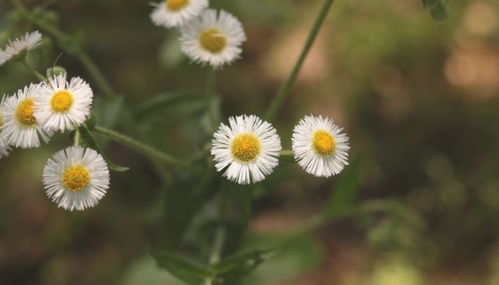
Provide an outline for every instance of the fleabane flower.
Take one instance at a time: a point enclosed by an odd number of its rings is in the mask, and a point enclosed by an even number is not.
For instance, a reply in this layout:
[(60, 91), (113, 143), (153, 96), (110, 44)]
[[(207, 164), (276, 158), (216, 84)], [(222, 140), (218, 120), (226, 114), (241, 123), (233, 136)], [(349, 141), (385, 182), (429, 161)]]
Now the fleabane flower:
[(208, 0), (167, 0), (159, 3), (154, 3), (153, 6), (155, 7), (153, 11), (150, 16), (152, 21), (155, 25), (162, 26), (168, 28), (174, 27), (178, 27), (200, 15), (202, 11), (206, 9), (209, 5)]
[(221, 68), (224, 64), (229, 64), (239, 58), (242, 52), (241, 45), (246, 40), (246, 36), (240, 21), (232, 15), (222, 10), (218, 12), (212, 9), (207, 9), (198, 17), (180, 28), (181, 34), (180, 40), (183, 52), (193, 60), (200, 63), (209, 64), (216, 69)]
[(27, 51), (31, 50), (39, 45), (43, 36), (37, 31), (31, 33), (27, 33), (19, 38), (9, 42), (6, 47), (2, 50), (0, 50), (0, 65), (2, 65), (6, 62), (18, 56), (23, 56)]
[(1, 97), (3, 98), (0, 101), (0, 158), (2, 158), (8, 156), (10, 152), (10, 147), (7, 142), (5, 138), (5, 133), (4, 135), (3, 129), (5, 121), (5, 97)]
[(48, 142), (53, 133), (42, 128), (38, 121), (34, 115), (34, 106), (39, 99), (39, 84), (31, 84), (23, 89), (18, 90), (16, 94), (6, 100), (5, 101), (5, 121), (2, 130), (2, 134), (9, 145), (22, 148), (35, 148), (41, 146), (41, 141)]
[(295, 126), (292, 138), (292, 147), (295, 158), (300, 166), (308, 173), (320, 177), (329, 177), (337, 174), (343, 170), (344, 166), (348, 164), (348, 152), (350, 148), (347, 135), (342, 133), (342, 129), (335, 125), (332, 119), (320, 116), (306, 116)]
[(262, 121), (260, 118), (254, 115), (243, 115), (229, 118), (229, 125), (221, 124), (219, 128), (215, 133), (212, 142), (211, 154), (214, 156), (215, 166), (218, 172), (224, 171), (223, 175), (232, 181), (242, 184), (246, 184), (255, 183), (263, 180), (265, 176), (271, 174), (274, 168), (278, 165), (280, 152), (282, 148), (280, 139), (275, 129), (267, 122)]
[(77, 210), (81, 211), (97, 205), (100, 200), (104, 197), (109, 187), (110, 181), (110, 174), (106, 163), (102, 156), (94, 150), (77, 146), (73, 146), (58, 152), (49, 159), (43, 171), (43, 181), (47, 195), (53, 201), (58, 204), (58, 206), (70, 211)]
[(35, 103), (35, 117), (45, 129), (54, 131), (58, 130), (63, 132), (66, 130), (70, 130), (83, 123), (89, 114), (93, 98), (93, 92), (89, 85), (85, 81), (78, 77), (71, 78), (68, 82), (65, 74), (60, 74), (54, 76), (47, 81), (40, 84), (39, 93), (39, 98)]

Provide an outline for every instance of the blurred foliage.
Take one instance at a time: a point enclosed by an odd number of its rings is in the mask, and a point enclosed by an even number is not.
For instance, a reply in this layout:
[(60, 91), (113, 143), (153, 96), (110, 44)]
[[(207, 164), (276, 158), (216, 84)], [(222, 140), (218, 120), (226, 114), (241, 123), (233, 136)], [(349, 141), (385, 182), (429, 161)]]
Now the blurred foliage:
[[(219, 227), (227, 228), (220, 261), (213, 266), (245, 275), (239, 284), (476, 284), (495, 285), (499, 279), (499, 164), (496, 158), (499, 154), (499, 3), (493, 0), (447, 1), (433, 0), (415, 1), (336, 1), (285, 107), (274, 123), (287, 149), (294, 124), (307, 113), (330, 115), (352, 138), (351, 164), (341, 175), (328, 180), (311, 177), (294, 164), (283, 162), (265, 182), (244, 188), (218, 178), (210, 164), (207, 146), (215, 126), (227, 116), (242, 113), (262, 114), (292, 67), (321, 2), (263, 0), (213, 1), (213, 6), (229, 10), (242, 20), (248, 36), (243, 59), (217, 73), (216, 89), (221, 99), (209, 99), (205, 93), (207, 70), (189, 62), (180, 52), (177, 31), (154, 27), (148, 18), (151, 8), (145, 1), (91, 0), (40, 1), (26, 0), (25, 4), (36, 12), (37, 17), (61, 28), (68, 36), (62, 50), (60, 41), (46, 36), (41, 47), (29, 54), (29, 59), (40, 71), (57, 65), (90, 81), (97, 94), (94, 110), (98, 125), (116, 128), (177, 156), (197, 161), (194, 171), (175, 170), (161, 164), (149, 162), (136, 153), (100, 137), (94, 137), (112, 162), (131, 167), (126, 173), (112, 173), (112, 188), (98, 207), (81, 213), (69, 213), (57, 208), (44, 195), (40, 180), (43, 166), (52, 153), (71, 143), (66, 135), (56, 136), (51, 144), (37, 150), (19, 151), (0, 161), (0, 284), (183, 284), (178, 262), (211, 275), (215, 269), (207, 265)], [(12, 37), (36, 28), (11, 9), (8, 1), (0, 1), (0, 45)], [(22, 66), (10, 62), (0, 68), (0, 93), (11, 93), (34, 79)], [(73, 53), (80, 48), (88, 53), (120, 96), (109, 97)], [(275, 253), (262, 259), (256, 252), (271, 248)], [(160, 257), (154, 260), (146, 253), (157, 252)], [(170, 263), (161, 263), (164, 256), (171, 257)]]

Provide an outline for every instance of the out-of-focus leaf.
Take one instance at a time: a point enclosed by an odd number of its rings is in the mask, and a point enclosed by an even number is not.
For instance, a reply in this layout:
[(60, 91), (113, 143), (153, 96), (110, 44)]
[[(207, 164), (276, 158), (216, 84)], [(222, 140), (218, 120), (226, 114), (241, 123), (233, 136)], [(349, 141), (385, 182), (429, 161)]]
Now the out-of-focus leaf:
[(225, 259), (215, 264), (210, 267), (215, 274), (217, 278), (221, 278), (226, 281), (235, 280), (239, 279), (245, 275), (251, 273), (259, 265), (263, 262), (271, 257), (275, 252), (275, 250), (264, 250), (258, 249), (238, 254), (233, 256)]
[(210, 279), (213, 275), (209, 270), (201, 266), (195, 264), (181, 257), (176, 256), (168, 253), (162, 252), (152, 251), (151, 254), (157, 262), (160, 267), (166, 269), (173, 275), (181, 280), (193, 285), (199, 284), (203, 284), (206, 279)]
[(447, 16), (448, 10), (448, 6), (446, 1), (444, 0), (422, 0), (423, 4), (426, 9), (429, 9), (431, 16), (436, 20), (442, 20), (446, 18)]
[(296, 236), (290, 239), (289, 235), (269, 234), (271, 235), (263, 235), (253, 236), (248, 240), (250, 248), (274, 248), (278, 249), (272, 257), (266, 261), (263, 265), (258, 267), (243, 280), (240, 284), (247, 285), (252, 285), (256, 284), (261, 285), (286, 284), (285, 281), (290, 279), (317, 266), (321, 260), (324, 252), (315, 238), (308, 234)]
[(95, 98), (95, 103), (93, 108), (93, 112), (99, 120), (99, 125), (110, 128), (114, 128), (119, 117), (121, 111), (123, 107), (123, 96), (114, 96), (112, 97), (99, 97)]
[(360, 159), (356, 159), (352, 160), (352, 162), (344, 171), (341, 175), (340, 179), (336, 185), (331, 191), (331, 195), (324, 211), (324, 215), (329, 218), (335, 217), (336, 215), (340, 214), (352, 206), (352, 202), (358, 190), (359, 184), (360, 163)]
[(80, 134), (86, 145), (100, 153), (103, 157), (107, 163), (110, 170), (118, 172), (124, 172), (130, 169), (128, 168), (130, 167), (121, 166), (116, 164), (112, 162), (108, 159), (106, 157), (101, 150), (95, 139), (91, 133), (86, 125), (80, 125), (79, 130)]
[(140, 120), (144, 118), (158, 113), (162, 111), (167, 108), (177, 106), (183, 104), (196, 104), (206, 108), (208, 101), (207, 97), (199, 94), (199, 92), (189, 91), (172, 91), (174, 92), (169, 92), (158, 95), (146, 101), (142, 104), (136, 109), (135, 114), (136, 118)]

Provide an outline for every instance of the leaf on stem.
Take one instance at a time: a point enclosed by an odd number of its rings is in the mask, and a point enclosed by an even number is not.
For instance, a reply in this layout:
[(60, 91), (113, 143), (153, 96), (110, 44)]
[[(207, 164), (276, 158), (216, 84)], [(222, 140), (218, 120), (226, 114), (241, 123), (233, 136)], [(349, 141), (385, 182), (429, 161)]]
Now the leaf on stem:
[(333, 218), (347, 210), (351, 206), (359, 187), (360, 165), (360, 159), (358, 158), (351, 161), (352, 162), (344, 171), (341, 175), (339, 181), (331, 191), (331, 195), (324, 211), (325, 218)]
[(86, 124), (84, 124), (79, 127), (79, 131), (82, 139), (87, 146), (95, 150), (101, 154), (107, 163), (110, 170), (118, 172), (124, 172), (130, 169), (128, 168), (130, 167), (121, 166), (116, 164), (112, 162), (104, 155), (92, 134)]
[(202, 96), (197, 93), (199, 92), (185, 91), (176, 91), (164, 93), (153, 97), (150, 99), (146, 100), (143, 104), (139, 105), (135, 112), (135, 115), (139, 120), (145, 118), (152, 116), (159, 113), (161, 114), (165, 109), (172, 107), (177, 107), (180, 105), (185, 105), (198, 106), (201, 108), (206, 108), (208, 100), (207, 96)]
[(225, 259), (217, 263), (210, 266), (211, 269), (214, 273), (217, 278), (221, 278), (226, 281), (229, 280), (236, 280), (243, 276), (248, 274), (252, 272), (259, 265), (263, 262), (267, 260), (275, 254), (275, 250), (265, 250), (257, 249), (250, 251), (241, 253)]
[(165, 269), (173, 275), (179, 279), (184, 281), (189, 284), (195, 285), (198, 284), (202, 284), (207, 279), (211, 279), (213, 275), (210, 270), (199, 265), (193, 263), (181, 257), (170, 254), (165, 252), (151, 251), (151, 254), (161, 268)]

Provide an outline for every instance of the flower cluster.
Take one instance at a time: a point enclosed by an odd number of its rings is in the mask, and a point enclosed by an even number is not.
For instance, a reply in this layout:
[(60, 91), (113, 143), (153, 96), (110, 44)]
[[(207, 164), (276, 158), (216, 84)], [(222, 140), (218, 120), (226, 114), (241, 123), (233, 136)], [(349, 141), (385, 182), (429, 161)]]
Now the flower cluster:
[[(56, 131), (62, 132), (75, 130), (88, 119), (93, 99), (93, 92), (88, 83), (77, 76), (68, 80), (64, 72), (39, 83), (31, 83), (10, 96), (4, 95), (0, 102), (0, 158), (8, 155), (13, 148), (27, 149), (40, 147), (42, 143), (47, 143)], [(49, 160), (43, 172), (43, 179), (47, 195), (62, 208), (69, 210), (83, 210), (89, 207), (95, 206), (104, 195), (109, 187), (109, 170), (103, 157), (94, 150), (78, 146), (74, 146), (60, 151)], [(0, 61), (4, 62), (37, 46), (41, 39), (41, 35), (36, 31), (10, 43), (6, 50), (0, 53)]]
[[(229, 118), (229, 125), (222, 123), (214, 135), (211, 152), (214, 157), (216, 169), (230, 180), (240, 184), (246, 184), (255, 183), (263, 180), (265, 176), (271, 174), (274, 168), (278, 165), (280, 153), (282, 149), (280, 139), (275, 128), (269, 123), (254, 115), (244, 115)], [(347, 164), (349, 145), (347, 136), (342, 133), (342, 129), (335, 125), (332, 119), (319, 116), (306, 116), (295, 126), (292, 138), (292, 147), (295, 159), (302, 168), (308, 173), (320, 177), (329, 177), (339, 173)]]
[(154, 24), (168, 28), (175, 27), (179, 28), (181, 34), (180, 39), (182, 50), (186, 55), (194, 61), (204, 64), (209, 64), (215, 69), (220, 69), (223, 65), (231, 63), (240, 57), (242, 52), (241, 45), (247, 39), (241, 23), (238, 19), (231, 14), (223, 10), (219, 11), (208, 9), (208, 0), (166, 0), (160, 3), (155, 3), (151, 18)]

